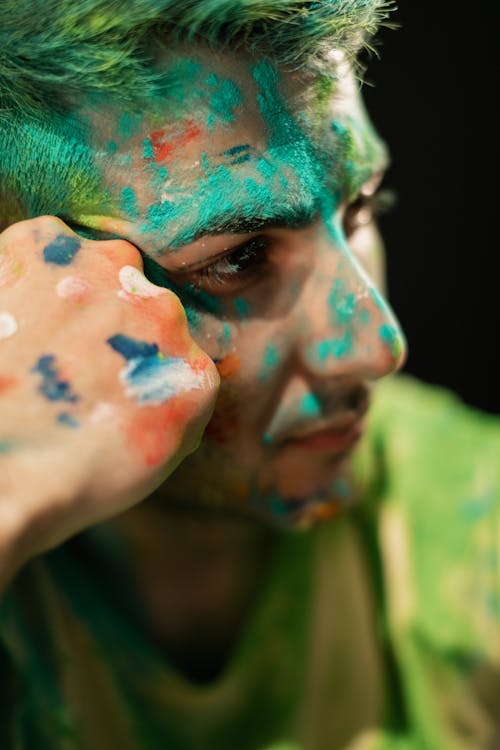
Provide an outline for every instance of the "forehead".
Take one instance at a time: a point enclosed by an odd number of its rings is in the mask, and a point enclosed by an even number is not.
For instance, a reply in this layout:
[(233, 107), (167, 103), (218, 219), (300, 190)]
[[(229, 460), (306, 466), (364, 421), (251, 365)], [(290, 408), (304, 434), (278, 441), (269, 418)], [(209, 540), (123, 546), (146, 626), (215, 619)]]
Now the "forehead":
[(166, 68), (168, 84), (163, 95), (144, 99), (142, 106), (126, 111), (100, 102), (82, 110), (81, 115), (90, 121), (94, 154), (106, 190), (109, 215), (131, 222), (148, 238), (165, 230), (170, 246), (188, 241), (205, 226), (215, 226), (225, 213), (237, 213), (247, 219), (293, 209), (314, 212), (320, 202), (342, 193), (352, 192), (375, 171), (382, 167), (386, 154), (363, 109), (357, 86), (349, 68), (338, 58), (327, 74), (282, 71), (269, 60), (199, 51), (188, 55), (183, 52), (160, 61)]

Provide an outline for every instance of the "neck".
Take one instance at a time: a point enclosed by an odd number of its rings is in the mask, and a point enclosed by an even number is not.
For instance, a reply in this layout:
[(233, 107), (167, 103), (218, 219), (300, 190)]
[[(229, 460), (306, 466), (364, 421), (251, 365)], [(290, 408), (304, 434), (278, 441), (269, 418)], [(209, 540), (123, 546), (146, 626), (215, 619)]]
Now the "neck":
[(165, 503), (146, 501), (117, 519), (132, 549), (133, 570), (153, 639), (165, 652), (170, 662), (188, 677), (199, 682), (213, 679), (221, 672), (259, 592), (272, 558), (277, 535), (260, 525), (246, 520), (226, 517), (210, 512), (167, 508)]

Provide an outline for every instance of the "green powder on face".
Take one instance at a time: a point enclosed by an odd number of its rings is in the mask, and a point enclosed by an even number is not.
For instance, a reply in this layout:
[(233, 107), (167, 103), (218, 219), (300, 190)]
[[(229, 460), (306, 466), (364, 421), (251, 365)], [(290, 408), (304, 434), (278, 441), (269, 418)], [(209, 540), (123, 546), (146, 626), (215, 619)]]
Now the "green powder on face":
[(219, 345), (223, 350), (227, 350), (230, 345), (231, 341), (231, 327), (226, 321), (223, 325), (222, 330), (218, 337), (218, 341)]
[(122, 189), (120, 196), (120, 208), (127, 218), (133, 220), (138, 218), (140, 214), (136, 194), (132, 187), (127, 186)]
[(278, 366), (280, 360), (278, 348), (272, 344), (268, 344), (265, 349), (262, 367), (261, 371), (259, 376), (260, 380), (265, 380), (271, 375), (273, 370)]
[(399, 331), (395, 328), (387, 324), (383, 324), (379, 329), (379, 335), (382, 340), (389, 348), (393, 357), (398, 359), (402, 352), (403, 346)]
[(301, 414), (304, 414), (311, 418), (315, 418), (321, 416), (321, 405), (317, 397), (312, 393), (307, 393), (303, 398), (300, 404), (299, 409)]
[(337, 337), (325, 340), (321, 342), (317, 345), (317, 355), (320, 362), (323, 362), (331, 357), (338, 358), (342, 358), (348, 355), (352, 352), (353, 344), (353, 337), (351, 332), (346, 332), (344, 336), (339, 338)]
[(142, 115), (138, 113), (122, 112), (120, 115), (118, 122), (118, 130), (123, 139), (129, 139), (135, 134), (142, 125), (143, 119)]
[(248, 318), (249, 314), (249, 305), (246, 299), (242, 297), (239, 297), (234, 300), (234, 306), (240, 318), (243, 319)]
[(240, 89), (234, 82), (228, 79), (221, 80), (214, 74), (210, 74), (207, 79), (207, 84), (215, 89), (210, 99), (210, 112), (212, 128), (217, 120), (227, 124), (234, 120), (234, 112), (241, 104), (243, 100)]
[(345, 294), (345, 283), (340, 279), (336, 279), (334, 283), (328, 299), (332, 319), (337, 323), (341, 325), (347, 325), (352, 321), (356, 310), (356, 296), (352, 293)]

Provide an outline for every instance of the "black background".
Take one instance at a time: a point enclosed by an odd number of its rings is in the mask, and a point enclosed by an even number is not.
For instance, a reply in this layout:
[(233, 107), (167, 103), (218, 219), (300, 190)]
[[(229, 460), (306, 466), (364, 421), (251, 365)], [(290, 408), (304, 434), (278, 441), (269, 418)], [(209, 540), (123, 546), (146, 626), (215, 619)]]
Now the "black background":
[(500, 12), (493, 0), (476, 2), (460, 11), (457, 3), (424, 3), (408, 0), (391, 17), (401, 28), (381, 31), (378, 48), (380, 59), (371, 58), (366, 74), (365, 101), (379, 132), (390, 146), (393, 162), (384, 184), (398, 192), (396, 210), (380, 220), (387, 248), (389, 296), (409, 341), (409, 356), (405, 370), (427, 382), (442, 384), (454, 390), (472, 405), (496, 413), (500, 412), (500, 337), (499, 333), (500, 281), (498, 266), (500, 213), (499, 198), (498, 121), (493, 111), (498, 102), (497, 54), (500, 47)]

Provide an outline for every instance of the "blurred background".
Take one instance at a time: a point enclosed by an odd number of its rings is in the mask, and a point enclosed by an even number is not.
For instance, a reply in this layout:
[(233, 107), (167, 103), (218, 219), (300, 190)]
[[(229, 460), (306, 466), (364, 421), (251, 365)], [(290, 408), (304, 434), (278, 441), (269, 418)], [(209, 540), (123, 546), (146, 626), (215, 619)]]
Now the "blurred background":
[(381, 32), (380, 59), (371, 58), (366, 74), (365, 99), (377, 128), (390, 147), (393, 161), (384, 185), (397, 191), (397, 204), (391, 213), (380, 218), (387, 247), (389, 296), (406, 333), (410, 352), (405, 370), (430, 383), (442, 384), (458, 392), (468, 404), (500, 414), (500, 278), (498, 274), (500, 211), (498, 160), (500, 133), (493, 111), (498, 105), (498, 38), (500, 34), (500, 7), (491, 0), (478, 0), (460, 10), (457, 4), (406, 2), (392, 16), (400, 28)]

